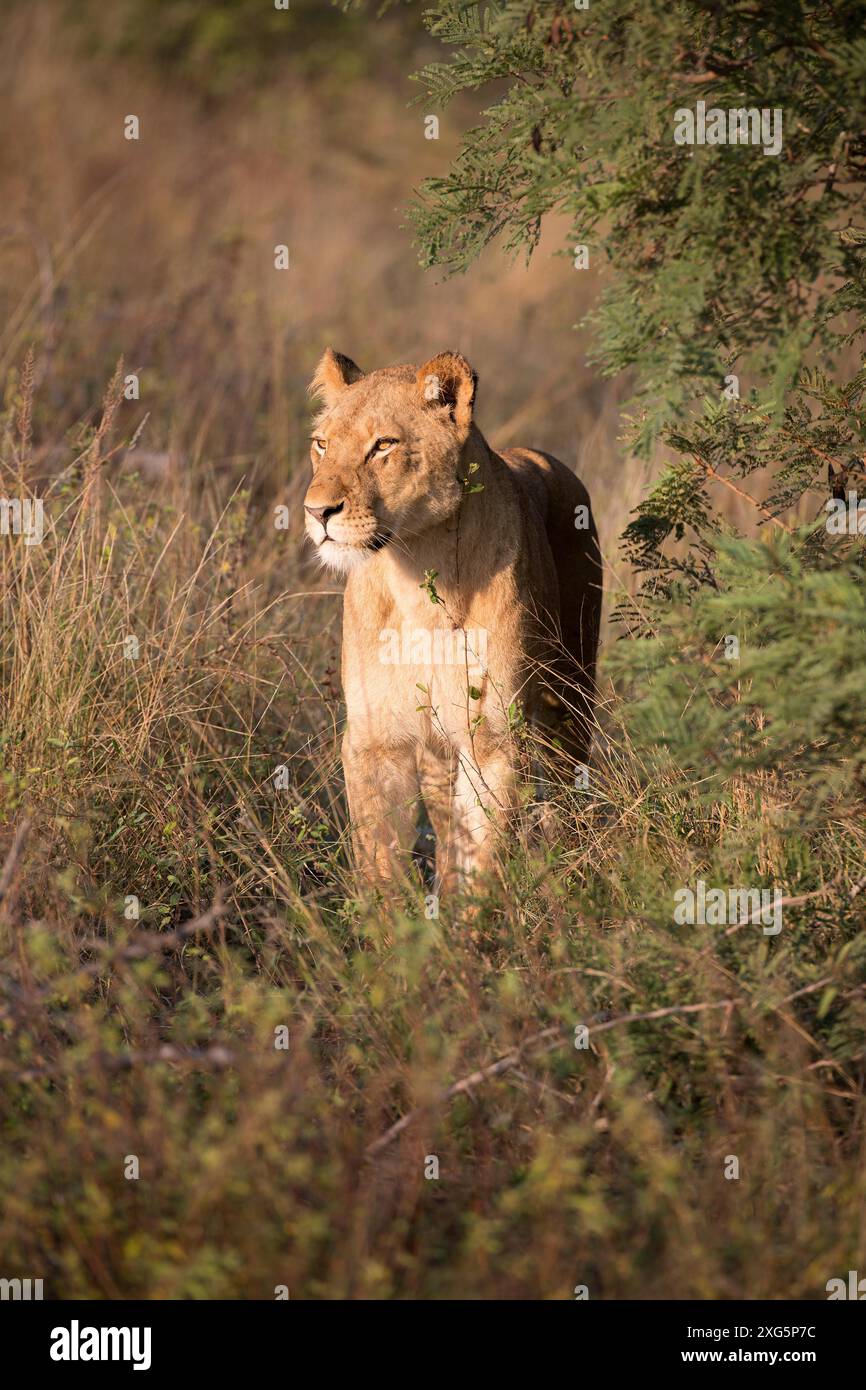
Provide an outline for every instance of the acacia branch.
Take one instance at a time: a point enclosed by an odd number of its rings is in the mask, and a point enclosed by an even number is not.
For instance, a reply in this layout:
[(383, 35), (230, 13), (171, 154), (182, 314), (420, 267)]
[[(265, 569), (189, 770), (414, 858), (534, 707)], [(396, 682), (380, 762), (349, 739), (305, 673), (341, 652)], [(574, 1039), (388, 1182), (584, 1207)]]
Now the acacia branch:
[[(563, 1025), (555, 1025), (532, 1035), (516, 1048), (493, 1063), (477, 1070), (446, 1088), (430, 1103), (416, 1107), (398, 1120), (366, 1149), (366, 1158), (374, 1158), (417, 1119), (432, 1108), (463, 1093), (518, 1066), (525, 1056), (542, 1054), (560, 1047), (568, 1031)], [(587, 1026), (587, 1035), (599, 1033), (626, 1023), (649, 1021), (677, 1015), (686, 1015), (713, 1009), (735, 1007), (740, 1001), (732, 999), (666, 1007), (642, 1013), (625, 1014)]]
[(730, 480), (720, 474), (705, 460), (693, 453), (692, 458), (699, 466), (703, 468), (710, 478), (722, 484), (739, 497), (748, 502), (763, 514), (767, 520), (772, 522), (790, 535), (794, 534), (789, 527), (752, 496), (738, 487)]

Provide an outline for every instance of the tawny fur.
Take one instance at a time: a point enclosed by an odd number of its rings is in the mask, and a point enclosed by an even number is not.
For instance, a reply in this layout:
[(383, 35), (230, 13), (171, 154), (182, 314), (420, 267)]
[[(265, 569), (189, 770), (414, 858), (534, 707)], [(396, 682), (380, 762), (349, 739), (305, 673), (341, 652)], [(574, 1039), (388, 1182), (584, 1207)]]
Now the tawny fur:
[[(328, 350), (318, 365), (312, 387), (324, 402), (313, 428), (313, 478), (305, 499), (307, 532), (324, 564), (348, 575), (344, 604), (342, 672), (348, 719), (342, 751), (356, 862), (367, 879), (385, 884), (410, 863), (421, 797), (437, 834), (436, 867), (444, 892), (490, 866), (500, 832), (517, 806), (520, 756), (515, 732), (520, 716), (550, 732), (564, 777), (588, 756), (601, 599), (601, 565), (587, 489), (563, 463), (528, 448), (493, 452), (473, 421), (476, 375), (459, 353), (442, 353), (419, 368), (399, 366), (364, 374), (347, 358)], [(433, 640), (395, 658), (394, 633), (432, 632)]]

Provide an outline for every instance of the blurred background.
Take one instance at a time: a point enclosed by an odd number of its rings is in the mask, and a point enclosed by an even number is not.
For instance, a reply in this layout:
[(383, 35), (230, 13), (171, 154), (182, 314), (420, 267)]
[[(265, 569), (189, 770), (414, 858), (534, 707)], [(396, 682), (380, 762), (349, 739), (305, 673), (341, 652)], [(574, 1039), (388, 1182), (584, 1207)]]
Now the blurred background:
[[(624, 384), (603, 382), (586, 363), (587, 337), (573, 328), (595, 301), (601, 267), (575, 270), (563, 225), (549, 225), (531, 264), (510, 263), (494, 249), (468, 275), (448, 281), (419, 268), (404, 210), (423, 177), (444, 171), (462, 133), (493, 94), (436, 113), (414, 103), (420, 92), (408, 75), (441, 53), (426, 34), (414, 0), (377, 18), (374, 12), (346, 13), (323, 0), (293, 0), (287, 12), (256, 0), (124, 0), (108, 6), (95, 0), (5, 0), (0, 101), (0, 380), (19, 366), (29, 343), (36, 350), (36, 459), (51, 475), (69, 458), (81, 423), (93, 420), (118, 359), (140, 378), (140, 400), (123, 407), (122, 429), (129, 440), (147, 414), (130, 466), (153, 485), (228, 495), (242, 481), (256, 506), (290, 503), (299, 564), (305, 568), (298, 506), (307, 478), (308, 382), (322, 349), (331, 343), (367, 369), (398, 361), (420, 361), (445, 347), (462, 351), (479, 371), (479, 422), (493, 444), (528, 444), (550, 450), (576, 468), (591, 488), (607, 558), (647, 479), (643, 464), (624, 465), (615, 443)], [(290, 270), (274, 269), (274, 246), (289, 247)], [(425, 115), (439, 115), (439, 140), (425, 138)], [(126, 116), (138, 116), (140, 139), (123, 138)]]

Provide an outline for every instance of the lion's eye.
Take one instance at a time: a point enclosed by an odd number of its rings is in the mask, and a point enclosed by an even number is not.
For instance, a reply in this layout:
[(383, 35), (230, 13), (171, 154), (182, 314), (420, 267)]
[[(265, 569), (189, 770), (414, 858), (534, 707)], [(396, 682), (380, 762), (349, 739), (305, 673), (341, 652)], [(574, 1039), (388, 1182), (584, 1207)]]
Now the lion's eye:
[(314, 438), (312, 441), (314, 451), (320, 455), (324, 455), (327, 445), (327, 441), (319, 438)]
[(377, 440), (374, 446), (373, 452), (379, 454), (384, 454), (391, 450), (400, 441), (392, 438), (383, 438)]

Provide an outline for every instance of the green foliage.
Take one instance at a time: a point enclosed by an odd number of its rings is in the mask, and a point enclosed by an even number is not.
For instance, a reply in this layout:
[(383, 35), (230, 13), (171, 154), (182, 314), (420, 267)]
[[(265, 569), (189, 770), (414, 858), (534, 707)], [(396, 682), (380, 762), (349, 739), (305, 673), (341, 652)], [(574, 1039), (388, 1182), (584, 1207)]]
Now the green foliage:
[[(863, 992), (866, 937), (850, 914), (864, 883), (862, 854), (849, 852), (863, 819), (865, 752), (861, 694), (866, 652), (864, 537), (858, 526), (834, 533), (826, 511), (866, 481), (863, 334), (866, 327), (866, 45), (864, 4), (690, 1), (656, 9), (598, 0), (582, 12), (557, 0), (442, 1), (427, 17), (432, 32), (456, 51), (419, 74), (429, 98), (442, 103), (493, 83), (493, 99), (445, 175), (425, 182), (414, 215), (423, 261), (459, 272), (496, 237), (509, 252), (532, 254), (547, 214), (566, 215), (573, 244), (589, 246), (591, 267), (605, 269), (594, 323), (597, 360), (606, 374), (631, 371), (635, 385), (629, 440), (639, 452), (663, 441), (669, 460), (625, 531), (625, 555), (640, 578), (640, 591), (619, 601), (622, 637), (604, 658), (616, 691), (607, 716), (638, 763), (647, 820), (692, 862), (683, 883), (781, 885), (802, 918), (745, 962), (726, 957), (739, 926), (723, 929), (706, 948), (727, 983), (764, 993), (776, 970), (822, 969), (844, 959)], [(722, 109), (781, 109), (784, 147), (775, 157), (752, 145), (675, 143), (675, 113), (701, 102)], [(652, 1092), (687, 1145), (713, 1108), (703, 1088), (716, 1065), (690, 1057), (683, 1070), (663, 1067)], [(648, 831), (638, 901), (659, 951), (671, 869)], [(829, 978), (816, 977), (791, 997), (819, 994), (817, 1017), (839, 997)], [(825, 928), (844, 919), (852, 932), (836, 956)], [(630, 845), (622, 850), (623, 888), (635, 855)], [(714, 1071), (722, 1087), (730, 1085), (729, 1058)], [(847, 1033), (862, 1069), (862, 1032)]]
[[(692, 586), (714, 582), (712, 560), (721, 522), (708, 496), (708, 484), (737, 478), (733, 491), (751, 510), (751, 519), (776, 521), (776, 529), (790, 529), (777, 519), (796, 510), (795, 522), (806, 513), (797, 544), (810, 563), (825, 566), (842, 557), (847, 560), (852, 544), (815, 522), (826, 523), (829, 492), (844, 498), (866, 480), (866, 371), (863, 367), (846, 380), (835, 382), (822, 370), (803, 369), (780, 414), (754, 393), (752, 399), (724, 401), (705, 400), (703, 412), (666, 431), (665, 440), (679, 455), (640, 504), (624, 535), (625, 551), (632, 564), (647, 578), (646, 592), (665, 599), (670, 595), (672, 581), (686, 578)], [(756, 492), (764, 476), (769, 478), (766, 500), (761, 503), (741, 484), (757, 478)]]
[[(338, 6), (338, 0), (292, 0), (288, 7), (277, 10), (272, 0), (118, 0), (108, 9), (101, 3), (62, 0), (67, 21), (90, 52), (110, 59), (147, 64), (210, 100), (217, 100), (275, 78), (287, 63), (308, 76), (321, 75), (350, 80), (364, 74), (381, 39), (374, 25), (351, 5)], [(390, 46), (399, 45), (407, 30), (396, 21), (389, 26)]]
[[(571, 219), (573, 241), (590, 247), (591, 265), (609, 267), (597, 317), (598, 359), (606, 373), (635, 368), (640, 411), (635, 440), (644, 448), (694, 396), (716, 390), (734, 362), (743, 375), (767, 377), (777, 404), (810, 347), (829, 353), (839, 345), (828, 324), (840, 283), (863, 276), (862, 261), (841, 234), (862, 202), (866, 119), (866, 44), (863, 2), (805, 4), (779, 0), (757, 7), (749, 0), (719, 5), (692, 0), (650, 9), (616, 0), (596, 0), (583, 12), (556, 0), (441, 0), (425, 16), (432, 34), (457, 51), (417, 74), (430, 101), (443, 105), (461, 92), (497, 84), (481, 124), (469, 131), (448, 174), (424, 183), (414, 217), (423, 261), (460, 271), (494, 238), (501, 235), (506, 251), (532, 253), (545, 215), (556, 212)], [(784, 150), (775, 158), (753, 145), (675, 145), (675, 112), (699, 101), (721, 109), (781, 108)]]
[[(832, 533), (824, 506), (866, 482), (866, 371), (861, 354), (866, 312), (866, 42), (863, 3), (706, 3), (690, 0), (655, 9), (597, 0), (582, 12), (557, 0), (442, 1), (426, 17), (432, 33), (456, 51), (418, 74), (430, 98), (441, 103), (494, 82), (495, 97), (444, 177), (425, 182), (414, 216), (425, 261), (458, 271), (500, 234), (507, 250), (532, 252), (547, 213), (569, 216), (573, 241), (590, 245), (591, 265), (608, 267), (595, 321), (598, 360), (608, 374), (632, 369), (637, 385), (630, 438), (639, 450), (662, 438), (672, 457), (624, 532), (625, 554), (643, 583), (638, 597), (621, 599), (618, 614), (633, 641), (619, 644), (609, 663), (629, 694), (624, 716), (639, 747), (710, 800), (725, 800), (732, 778), (772, 776), (797, 823), (858, 806), (864, 793), (857, 690), (864, 659), (863, 535)], [(775, 156), (755, 145), (675, 143), (676, 113), (700, 101), (708, 108), (780, 110), (784, 139)], [(739, 636), (740, 660), (724, 659), (724, 636)], [(758, 526), (767, 528), (761, 542), (735, 539)]]
[[(686, 594), (682, 585), (672, 587), (665, 602), (663, 623), (641, 641), (618, 643), (611, 659), (631, 693), (628, 716), (639, 742), (668, 752), (688, 783), (698, 783), (703, 797), (723, 797), (731, 779), (753, 771), (789, 778), (790, 829), (798, 830), (827, 814), (826, 804), (832, 801), (837, 815), (856, 809), (863, 799), (866, 738), (862, 717), (862, 675), (866, 661), (866, 584), (859, 557), (813, 568), (794, 539), (778, 531), (762, 543), (719, 536), (712, 585), (701, 586)], [(736, 637), (739, 647), (733, 660), (725, 651), (726, 637)]]

